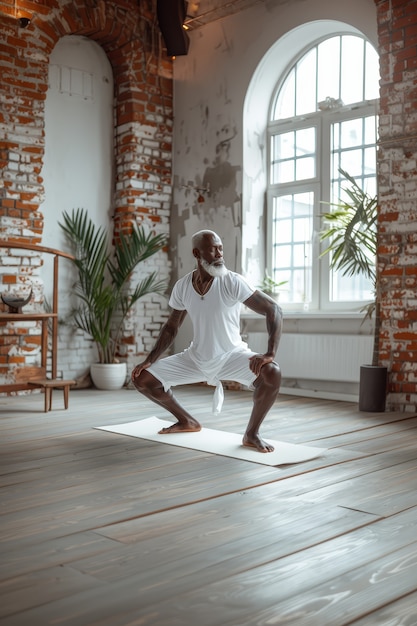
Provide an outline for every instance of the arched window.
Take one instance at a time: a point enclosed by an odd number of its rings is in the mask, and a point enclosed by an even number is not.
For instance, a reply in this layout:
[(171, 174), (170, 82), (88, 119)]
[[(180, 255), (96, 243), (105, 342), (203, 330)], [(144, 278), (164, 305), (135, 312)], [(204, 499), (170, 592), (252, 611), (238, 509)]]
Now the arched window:
[(322, 226), (320, 215), (330, 209), (322, 203), (338, 202), (343, 196), (344, 179), (338, 170), (344, 169), (371, 195), (376, 194), (376, 107), (379, 90), (378, 58), (375, 49), (363, 37), (355, 35), (339, 35), (326, 38), (308, 49), (290, 68), (278, 85), (271, 103), (268, 128), (269, 154), (267, 226), (267, 272), (278, 282), (286, 281), (285, 288), (280, 297), (282, 304), (292, 309), (328, 310), (349, 308), (350, 304), (372, 299), (372, 285), (363, 277), (348, 278), (329, 270), (329, 257), (320, 257), (319, 232)]

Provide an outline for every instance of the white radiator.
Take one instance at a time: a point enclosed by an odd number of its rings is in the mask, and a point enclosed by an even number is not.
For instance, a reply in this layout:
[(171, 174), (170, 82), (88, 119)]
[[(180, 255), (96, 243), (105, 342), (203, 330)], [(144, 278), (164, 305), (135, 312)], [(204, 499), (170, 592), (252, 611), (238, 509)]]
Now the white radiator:
[[(307, 334), (297, 333), (284, 333), (281, 338), (276, 359), (280, 366), (284, 380), (290, 378), (327, 381), (359, 382), (360, 365), (370, 364), (372, 359), (373, 337), (366, 335)], [(264, 353), (267, 347), (267, 334), (262, 332), (254, 332), (247, 335), (247, 343), (254, 352)]]

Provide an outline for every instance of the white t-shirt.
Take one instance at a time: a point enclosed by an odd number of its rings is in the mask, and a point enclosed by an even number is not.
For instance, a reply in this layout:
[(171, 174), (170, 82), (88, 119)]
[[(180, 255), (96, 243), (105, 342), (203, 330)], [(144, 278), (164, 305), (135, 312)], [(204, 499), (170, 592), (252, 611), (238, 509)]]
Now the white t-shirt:
[(235, 349), (247, 349), (247, 344), (241, 340), (240, 329), (240, 315), (241, 303), (248, 299), (255, 291), (240, 274), (230, 271), (223, 277), (215, 277), (210, 288), (203, 298), (197, 293), (192, 284), (193, 271), (186, 275), (175, 284), (168, 304), (174, 309), (187, 311), (192, 321), (194, 333), (192, 343), (189, 350), (194, 360), (208, 370)]

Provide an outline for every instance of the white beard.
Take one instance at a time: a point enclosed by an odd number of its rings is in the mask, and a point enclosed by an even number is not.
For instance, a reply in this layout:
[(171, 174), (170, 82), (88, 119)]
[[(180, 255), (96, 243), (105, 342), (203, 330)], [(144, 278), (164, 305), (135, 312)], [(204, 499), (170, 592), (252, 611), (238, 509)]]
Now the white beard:
[(210, 276), (215, 277), (220, 277), (225, 276), (228, 272), (228, 271), (225, 265), (223, 264), (219, 266), (215, 265), (216, 262), (211, 263), (211, 264), (204, 260), (205, 259), (200, 259), (200, 264), (201, 266)]

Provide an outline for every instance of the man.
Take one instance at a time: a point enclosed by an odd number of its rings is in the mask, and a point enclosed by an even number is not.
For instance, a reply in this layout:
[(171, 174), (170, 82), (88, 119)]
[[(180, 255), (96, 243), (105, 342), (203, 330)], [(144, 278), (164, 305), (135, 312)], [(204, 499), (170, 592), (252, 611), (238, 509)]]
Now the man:
[[(282, 329), (282, 312), (279, 306), (267, 295), (250, 287), (241, 275), (227, 270), (223, 258), (223, 246), (220, 237), (213, 231), (201, 230), (192, 237), (192, 252), (197, 261), (197, 269), (183, 277), (174, 286), (169, 302), (172, 312), (162, 328), (154, 347), (145, 360), (133, 369), (132, 381), (138, 391), (171, 413), (178, 421), (169, 427), (162, 429), (160, 434), (201, 431), (201, 425), (178, 403), (171, 390), (172, 386), (206, 381), (216, 387), (214, 399), (214, 412), (218, 413), (221, 409), (223, 394), (221, 380), (234, 380), (254, 389), (252, 412), (242, 442), (244, 446), (252, 447), (261, 452), (272, 452), (274, 447), (259, 437), (259, 429), (264, 419), (277, 397), (281, 380), (280, 368), (274, 361)], [(242, 302), (253, 311), (265, 316), (268, 335), (267, 350), (265, 354), (256, 354), (248, 349), (240, 335), (240, 310)], [(189, 348), (181, 353), (157, 360), (171, 345), (188, 311), (193, 324), (193, 340)]]

